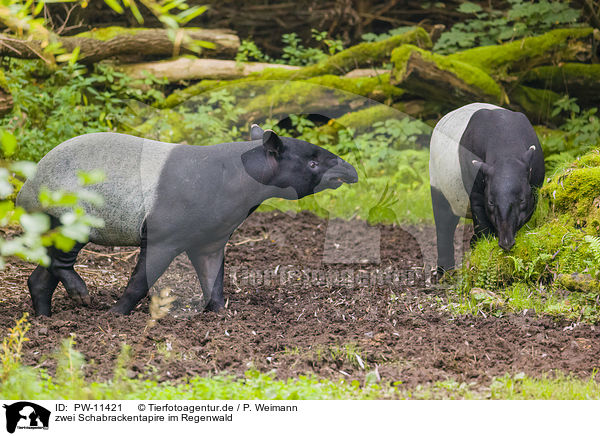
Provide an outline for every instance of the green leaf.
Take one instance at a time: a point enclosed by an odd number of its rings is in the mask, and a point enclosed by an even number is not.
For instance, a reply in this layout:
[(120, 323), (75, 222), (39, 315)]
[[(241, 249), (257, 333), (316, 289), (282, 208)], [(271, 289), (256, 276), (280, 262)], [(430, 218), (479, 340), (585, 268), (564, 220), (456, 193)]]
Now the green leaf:
[(118, 0), (104, 0), (106, 4), (118, 13), (121, 14), (125, 11)]
[(76, 241), (66, 236), (61, 233), (57, 233), (53, 235), (52, 242), (55, 247), (63, 251), (68, 252), (74, 247)]
[(182, 12), (177, 15), (177, 19), (180, 24), (185, 24), (204, 13), (208, 8), (207, 6), (196, 6), (186, 10)]
[(86, 225), (80, 222), (76, 222), (71, 224), (65, 225), (61, 227), (61, 234), (68, 238), (70, 238), (82, 243), (88, 241), (90, 228)]
[(85, 172), (81, 171), (78, 172), (78, 176), (80, 184), (85, 185), (83, 186), (94, 184), (101, 182), (105, 180), (105, 174), (103, 170), (97, 169)]
[(4, 168), (0, 168), (0, 199), (6, 198), (7, 197), (12, 194), (13, 190), (13, 187), (9, 181), (9, 174), (8, 170)]
[(22, 161), (12, 163), (10, 167), (12, 171), (28, 179), (32, 178), (35, 174), (37, 166), (34, 162)]
[(0, 136), (0, 141), (5, 156), (8, 157), (12, 156), (16, 150), (17, 146), (17, 141), (15, 136), (10, 132), (2, 129)]
[(468, 14), (473, 13), (481, 12), (482, 10), (481, 6), (477, 4), (469, 2), (464, 2), (456, 9), (460, 12)]
[(49, 216), (43, 213), (35, 213), (33, 214), (25, 214), (21, 216), (20, 221), (21, 225), (25, 232), (30, 232), (39, 234), (44, 232), (50, 229), (50, 220)]

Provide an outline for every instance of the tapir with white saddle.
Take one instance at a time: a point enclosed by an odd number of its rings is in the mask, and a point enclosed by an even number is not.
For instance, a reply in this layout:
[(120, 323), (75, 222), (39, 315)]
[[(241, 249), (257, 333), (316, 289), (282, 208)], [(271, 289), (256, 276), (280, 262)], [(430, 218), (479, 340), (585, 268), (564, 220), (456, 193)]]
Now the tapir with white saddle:
[(432, 202), (436, 230), (439, 274), (454, 268), (454, 233), (460, 217), (472, 218), (474, 226), (473, 242), (485, 235), (497, 235), (499, 246), (507, 252), (514, 246), (516, 232), (531, 218), (536, 206), (536, 190), (543, 184), (545, 173), (543, 152), (534, 129), (525, 115), (490, 104), (473, 103), (450, 112), (439, 121), (432, 134), (430, 146), (430, 178)]
[[(88, 188), (105, 198), (102, 206), (83, 203), (86, 212), (104, 220), (105, 227), (92, 230), (89, 240), (97, 244), (112, 246), (141, 246), (139, 258), (124, 293), (111, 310), (124, 315), (131, 312), (178, 254), (185, 252), (194, 267), (200, 282), (207, 310), (216, 311), (223, 308), (224, 248), (232, 233), (264, 200), (273, 197), (296, 199), (330, 188), (335, 189), (345, 183), (354, 183), (359, 179), (355, 168), (331, 152), (302, 140), (280, 137), (272, 131), (252, 125), (250, 141), (201, 146), (165, 143), (116, 133), (94, 133), (73, 138), (54, 148), (39, 163), (35, 176), (26, 182), (18, 195), (17, 204), (29, 211), (41, 210), (37, 195), (44, 186), (52, 190), (78, 190), (78, 171), (104, 170), (106, 180)], [(62, 282), (70, 297), (79, 303), (88, 304), (90, 299), (86, 285), (73, 267), (78, 253), (85, 244), (79, 243), (68, 253), (54, 248), (50, 250), (51, 263), (48, 267), (38, 266), (27, 280), (35, 313), (49, 316), (51, 312), (51, 297), (58, 283)], [(47, 210), (56, 226), (61, 210)]]

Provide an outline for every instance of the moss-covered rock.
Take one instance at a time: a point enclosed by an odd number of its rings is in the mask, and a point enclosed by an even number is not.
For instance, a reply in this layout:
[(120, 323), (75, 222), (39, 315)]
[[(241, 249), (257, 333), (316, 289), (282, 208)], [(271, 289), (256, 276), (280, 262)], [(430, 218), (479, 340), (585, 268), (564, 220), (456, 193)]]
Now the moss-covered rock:
[(592, 233), (600, 232), (600, 152), (596, 150), (579, 158), (563, 171), (555, 176), (542, 188), (541, 192), (544, 197), (548, 198), (555, 211), (569, 217), (575, 225), (579, 227), (588, 226)]
[(439, 101), (445, 101), (455, 106), (475, 101), (483, 101), (500, 104), (505, 100), (504, 92), (500, 85), (486, 72), (470, 64), (424, 50), (412, 45), (406, 44), (394, 50), (391, 59), (394, 65), (391, 83), (401, 86), (422, 97)]
[(600, 292), (600, 282), (592, 277), (590, 274), (576, 273), (570, 274), (561, 274), (557, 276), (556, 284), (570, 291), (579, 292), (589, 292), (596, 293)]

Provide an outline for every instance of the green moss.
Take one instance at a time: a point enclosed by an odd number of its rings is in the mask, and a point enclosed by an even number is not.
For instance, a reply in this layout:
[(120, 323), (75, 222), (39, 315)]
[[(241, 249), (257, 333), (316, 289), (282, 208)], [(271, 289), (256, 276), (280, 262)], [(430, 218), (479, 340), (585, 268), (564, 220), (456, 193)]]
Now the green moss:
[(531, 81), (560, 82), (573, 78), (585, 82), (600, 82), (600, 64), (594, 64), (568, 63), (563, 63), (559, 66), (542, 66), (531, 69), (523, 76), (523, 80), (527, 82)]
[(543, 35), (525, 38), (515, 41), (498, 45), (479, 47), (456, 53), (447, 57), (453, 60), (468, 63), (490, 74), (498, 75), (502, 72), (521, 61), (529, 63), (541, 58), (547, 59), (549, 54), (553, 51), (565, 48), (568, 42), (573, 39), (583, 38), (592, 34), (593, 28), (570, 28), (553, 30)]
[(124, 35), (136, 35), (136, 34), (144, 31), (153, 30), (148, 28), (128, 28), (117, 26), (109, 26), (109, 27), (93, 29), (93, 30), (84, 32), (74, 35), (74, 37), (92, 38), (101, 41), (107, 41), (117, 36)]
[[(365, 42), (347, 49), (327, 58), (319, 63), (294, 70), (290, 70), (282, 68), (267, 68), (260, 72), (255, 73), (246, 78), (228, 81), (204, 80), (185, 89), (176, 91), (165, 100), (163, 107), (173, 107), (194, 96), (210, 90), (225, 86), (235, 85), (262, 80), (279, 80), (292, 81), (309, 79), (319, 76), (328, 76), (313, 82), (359, 94), (364, 95), (361, 89), (373, 82), (355, 82), (359, 79), (378, 79), (376, 78), (352, 78), (334, 77), (345, 73), (361, 66), (380, 63), (387, 59), (395, 48), (403, 44), (410, 43), (429, 48), (432, 44), (428, 34), (421, 28), (417, 28), (411, 31), (377, 42)], [(402, 91), (392, 90), (393, 86), (389, 84), (389, 78), (384, 78), (383, 81), (387, 82), (384, 93), (391, 93), (396, 95)]]
[(407, 44), (393, 50), (391, 59), (394, 65), (393, 78), (400, 83), (406, 72), (407, 63), (410, 57), (414, 53), (418, 53), (425, 61), (433, 63), (441, 70), (449, 71), (465, 83), (477, 89), (497, 102), (503, 101), (503, 90), (489, 74), (474, 66), (447, 56), (440, 55), (424, 50), (412, 45)]
[(383, 104), (378, 104), (374, 106), (356, 111), (347, 113), (335, 120), (320, 128), (321, 131), (330, 134), (334, 134), (341, 129), (348, 128), (352, 128), (357, 135), (372, 127), (374, 123), (398, 117), (399, 111)]
[(579, 225), (591, 224), (600, 218), (600, 153), (596, 150), (578, 159), (568, 168), (553, 177), (550, 182), (545, 185), (541, 191), (542, 195), (548, 198), (557, 212), (567, 214)]
[(387, 59), (395, 48), (405, 44), (412, 44), (426, 48), (431, 48), (432, 44), (427, 32), (420, 27), (402, 34), (393, 36), (384, 40), (376, 42), (366, 42), (358, 44), (329, 57), (314, 65), (307, 66), (298, 70), (286, 70), (278, 68), (269, 68), (255, 74), (262, 79), (279, 80), (289, 79), (293, 80), (332, 74), (340, 75), (362, 66), (377, 64)]
[(0, 89), (1, 89), (6, 92), (9, 92), (8, 82), (7, 81), (4, 74), (3, 70), (0, 69)]
[(555, 104), (562, 96), (548, 89), (538, 89), (521, 85), (514, 87), (509, 96), (511, 102), (516, 103), (522, 108), (532, 122), (552, 121), (557, 118), (552, 116), (552, 112)]
[(597, 293), (600, 289), (600, 281), (593, 279), (591, 275), (589, 274), (571, 273), (573, 274), (560, 274), (557, 278), (557, 284), (566, 289), (570, 291), (583, 292), (593, 292)]
[[(376, 77), (345, 78), (332, 75), (327, 75), (301, 80), (274, 82), (267, 92), (250, 100), (246, 106), (248, 112), (265, 108), (292, 107), (300, 107), (308, 111), (313, 105), (322, 106), (327, 99), (332, 100), (337, 104), (349, 101), (355, 100), (358, 95), (380, 101), (387, 101), (401, 97), (405, 91), (389, 84), (389, 74), (384, 74)], [(343, 91), (337, 93), (335, 90)]]

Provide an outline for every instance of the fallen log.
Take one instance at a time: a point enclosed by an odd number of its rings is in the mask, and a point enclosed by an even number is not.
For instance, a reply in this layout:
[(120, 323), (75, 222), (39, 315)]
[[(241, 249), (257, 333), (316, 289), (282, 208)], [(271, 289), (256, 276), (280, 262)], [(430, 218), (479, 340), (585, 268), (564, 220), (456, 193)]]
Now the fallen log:
[(267, 69), (261, 75), (261, 79), (275, 79), (279, 80), (286, 79), (294, 80), (330, 74), (341, 75), (362, 67), (379, 65), (388, 59), (394, 49), (404, 44), (412, 44), (422, 48), (430, 49), (432, 45), (430, 37), (424, 29), (417, 27), (417, 28), (381, 41), (360, 43), (331, 56), (316, 64), (307, 66), (293, 72), (285, 71), (278, 69)]
[(357, 68), (345, 74), (344, 77), (348, 78), (365, 77), (374, 77), (378, 75), (387, 73), (391, 73), (391, 70), (387, 69), (377, 68)]
[(424, 50), (412, 45), (407, 44), (394, 50), (391, 59), (394, 66), (391, 77), (391, 83), (404, 89), (411, 94), (419, 96), (427, 100), (435, 101), (443, 103), (450, 107), (457, 107), (471, 102), (478, 101), (500, 104), (507, 100), (503, 89), (490, 75), (475, 66)]
[[(178, 30), (172, 39), (167, 29), (109, 27), (95, 30), (68, 37), (50, 36), (69, 53), (79, 47), (78, 61), (88, 64), (109, 58), (120, 56), (137, 60), (144, 56), (156, 56), (169, 57), (181, 54), (192, 53), (198, 54), (197, 49), (214, 55), (231, 56), (235, 55), (240, 44), (239, 37), (229, 30), (219, 29), (183, 28)], [(4, 56), (31, 59), (44, 57), (45, 41), (22, 39), (0, 33), (0, 56)], [(202, 44), (204, 48), (197, 47), (195, 43)]]
[(599, 55), (594, 52), (594, 46), (597, 50), (598, 33), (591, 28), (569, 28), (554, 30), (539, 36), (525, 38), (503, 44), (479, 47), (452, 54), (447, 56), (449, 60), (463, 62), (479, 68), (497, 78), (501, 78), (514, 71), (524, 71), (543, 64), (558, 64), (558, 62), (588, 62)]
[(378, 122), (384, 122), (390, 119), (402, 119), (406, 117), (417, 118), (424, 118), (433, 117), (438, 121), (441, 111), (439, 105), (431, 105), (422, 100), (411, 100), (409, 101), (401, 101), (390, 106), (383, 104), (377, 104), (358, 110), (346, 113), (336, 119), (332, 119), (329, 123), (319, 127), (319, 131), (335, 138), (340, 130), (347, 128), (351, 128), (355, 134), (360, 134), (373, 129), (373, 125)]
[[(388, 60), (393, 49), (408, 43), (412, 43), (418, 46), (427, 48), (431, 48), (431, 41), (428, 34), (421, 28), (417, 28), (408, 32), (388, 38), (382, 41), (362, 43), (342, 51), (314, 65), (306, 66), (296, 70), (285, 69), (280, 67), (272, 68), (267, 68), (260, 72), (252, 74), (246, 78), (238, 79), (235, 84), (242, 83), (242, 81), (272, 80), (282, 80), (289, 81), (309, 79), (313, 77), (329, 75), (342, 75), (361, 67), (381, 65)], [(221, 85), (203, 81), (184, 89), (173, 92), (166, 100), (162, 107), (173, 107), (194, 96)]]
[(586, 105), (597, 105), (600, 101), (600, 64), (562, 63), (557, 66), (540, 66), (526, 72), (521, 78), (522, 82), (527, 85), (543, 89), (549, 89), (558, 93), (567, 94), (572, 97), (577, 97), (579, 103)]
[(510, 105), (513, 109), (523, 111), (532, 123), (537, 124), (545, 124), (549, 121), (558, 124), (562, 117), (552, 115), (554, 108), (554, 103), (562, 96), (548, 89), (538, 89), (522, 85), (518, 85), (509, 92)]
[(216, 79), (227, 80), (235, 79), (249, 76), (251, 74), (260, 72), (267, 68), (279, 68), (291, 70), (296, 70), (301, 67), (294, 66), (254, 62), (242, 63), (230, 60), (212, 59), (202, 59), (187, 57), (179, 57), (178, 59), (125, 65), (117, 68), (133, 78), (144, 78), (147, 73), (159, 79), (165, 79), (169, 82), (176, 82), (186, 80)]
[(399, 99), (404, 94), (403, 90), (394, 86), (389, 83), (389, 73), (374, 77), (347, 78), (331, 75), (318, 76), (304, 80), (289, 81), (274, 81), (256, 82), (266, 84), (265, 90), (241, 103), (250, 115), (250, 119), (259, 119), (263, 114), (271, 117), (286, 116), (290, 114), (302, 114), (317, 113), (331, 118), (335, 118), (357, 108), (371, 106), (375, 101), (390, 104)]

